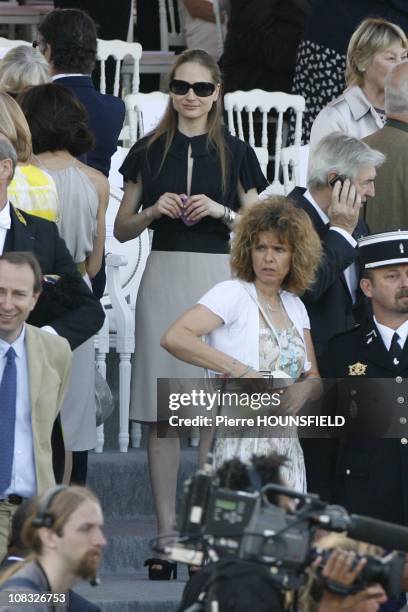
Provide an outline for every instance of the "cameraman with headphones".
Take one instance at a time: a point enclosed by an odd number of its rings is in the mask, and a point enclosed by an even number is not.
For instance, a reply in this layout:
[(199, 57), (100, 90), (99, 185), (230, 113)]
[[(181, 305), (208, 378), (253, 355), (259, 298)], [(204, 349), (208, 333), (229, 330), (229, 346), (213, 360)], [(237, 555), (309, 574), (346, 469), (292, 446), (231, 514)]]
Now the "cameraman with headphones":
[(25, 612), (28, 608), (35, 612), (73, 611), (71, 612), (96, 612), (100, 608), (70, 590), (80, 579), (88, 580), (93, 584), (97, 584), (97, 572), (102, 556), (102, 548), (107, 544), (102, 531), (103, 523), (103, 513), (97, 497), (87, 488), (58, 486), (51, 489), (37, 499), (32, 512), (24, 523), (21, 536), (22, 543), (33, 552), (23, 561), (6, 570), (0, 577), (0, 612)]
[[(191, 577), (185, 588), (178, 612), (191, 612), (208, 610), (213, 596), (217, 600), (220, 612), (246, 612), (252, 609), (258, 612), (284, 612), (284, 597), (271, 576), (269, 568), (261, 564), (250, 563), (240, 560), (231, 559), (215, 563), (210, 563), (200, 570), (193, 572)], [(284, 485), (281, 474), (281, 467), (286, 463), (286, 458), (272, 451), (268, 456), (253, 456), (250, 464), (246, 464), (236, 458), (224, 462), (217, 471), (220, 486), (237, 491), (250, 491), (270, 483)], [(288, 499), (269, 492), (268, 497), (269, 502), (288, 509)], [(208, 602), (208, 608), (203, 603)]]

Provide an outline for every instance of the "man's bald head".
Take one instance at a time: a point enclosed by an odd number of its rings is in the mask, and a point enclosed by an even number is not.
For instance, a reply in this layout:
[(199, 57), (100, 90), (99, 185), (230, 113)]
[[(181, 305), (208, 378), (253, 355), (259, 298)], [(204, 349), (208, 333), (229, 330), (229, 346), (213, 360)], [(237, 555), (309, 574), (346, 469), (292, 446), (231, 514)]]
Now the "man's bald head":
[(395, 66), (388, 75), (385, 82), (385, 110), (388, 117), (399, 115), (407, 115), (408, 119), (408, 60)]

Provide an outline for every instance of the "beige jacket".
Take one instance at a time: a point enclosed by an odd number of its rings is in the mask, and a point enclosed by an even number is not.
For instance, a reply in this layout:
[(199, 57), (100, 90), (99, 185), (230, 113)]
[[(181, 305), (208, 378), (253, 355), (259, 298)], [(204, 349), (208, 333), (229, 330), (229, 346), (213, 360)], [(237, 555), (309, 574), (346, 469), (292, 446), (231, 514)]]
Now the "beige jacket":
[(313, 124), (310, 136), (310, 149), (312, 150), (322, 138), (336, 131), (361, 139), (373, 133), (383, 127), (382, 119), (368, 100), (360, 87), (354, 86), (345, 90), (341, 96), (331, 102), (324, 108), (320, 111)]
[(30, 325), (26, 325), (26, 341), (32, 421), (32, 427), (37, 485), (37, 493), (40, 493), (55, 484), (52, 463), (51, 436), (54, 421), (60, 409), (68, 385), (71, 367), (72, 354), (68, 342), (64, 338), (54, 335)]

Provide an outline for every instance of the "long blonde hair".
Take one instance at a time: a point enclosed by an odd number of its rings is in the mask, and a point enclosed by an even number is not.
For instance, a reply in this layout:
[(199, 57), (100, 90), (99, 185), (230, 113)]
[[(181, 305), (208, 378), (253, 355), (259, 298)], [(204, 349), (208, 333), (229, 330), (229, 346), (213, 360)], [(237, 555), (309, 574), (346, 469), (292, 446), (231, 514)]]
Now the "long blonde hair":
[[(223, 131), (222, 112), (222, 97), (220, 94), (208, 114), (208, 143), (214, 147), (219, 157), (220, 161), (223, 191), (225, 191), (227, 175), (227, 156), (228, 154)], [(168, 106), (162, 119), (148, 140), (147, 145), (148, 150), (155, 141), (165, 135), (165, 143), (163, 155), (159, 171), (160, 171), (166, 158), (175, 135), (178, 123), (178, 116), (173, 106), (171, 98), (169, 101)], [(217, 64), (213, 58), (207, 53), (201, 50), (187, 50), (178, 56), (169, 73), (169, 82), (173, 79), (178, 68), (182, 65), (188, 62), (198, 64), (205, 67), (210, 71), (212, 79), (215, 85), (222, 85), (222, 80), (221, 73)]]
[(348, 86), (356, 85), (362, 86), (364, 78), (364, 73), (371, 61), (375, 53), (385, 51), (392, 45), (399, 42), (404, 48), (408, 48), (408, 43), (407, 38), (403, 30), (397, 25), (382, 18), (366, 18), (359, 25), (352, 35), (348, 47), (347, 54), (345, 79)]
[(4, 92), (0, 92), (0, 133), (8, 139), (16, 150), (18, 162), (26, 163), (30, 160), (32, 153), (32, 142), (30, 130), (26, 119), (18, 103), (8, 94)]

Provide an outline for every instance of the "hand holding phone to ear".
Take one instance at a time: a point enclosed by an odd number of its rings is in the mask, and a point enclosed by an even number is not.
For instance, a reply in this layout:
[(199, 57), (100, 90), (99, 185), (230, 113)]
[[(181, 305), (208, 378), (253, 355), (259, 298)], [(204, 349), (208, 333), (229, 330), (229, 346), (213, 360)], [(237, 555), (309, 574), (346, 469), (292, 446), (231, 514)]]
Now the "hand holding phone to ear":
[(336, 176), (332, 181), (334, 182), (331, 199), (331, 203), (327, 213), (330, 220), (331, 226), (341, 228), (351, 234), (356, 227), (358, 221), (361, 204), (361, 198), (356, 189), (349, 179), (345, 179), (343, 183), (340, 176), (335, 180)]

